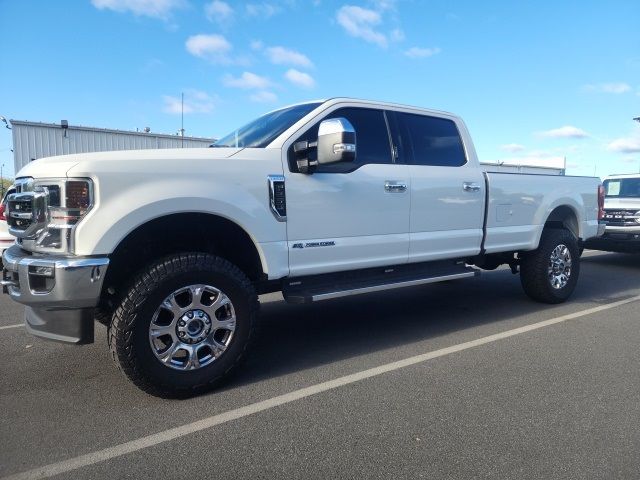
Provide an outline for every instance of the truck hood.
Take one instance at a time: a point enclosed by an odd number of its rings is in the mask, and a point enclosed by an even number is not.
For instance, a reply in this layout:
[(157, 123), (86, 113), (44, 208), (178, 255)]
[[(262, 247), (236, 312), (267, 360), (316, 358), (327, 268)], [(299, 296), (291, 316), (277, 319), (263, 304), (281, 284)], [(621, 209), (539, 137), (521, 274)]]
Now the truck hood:
[(640, 198), (626, 197), (622, 197), (620, 198), (605, 198), (605, 202), (604, 207), (606, 209), (634, 210), (640, 210)]
[(183, 148), (179, 149), (155, 149), (97, 152), (56, 156), (36, 160), (28, 164), (17, 173), (15, 177), (55, 178), (78, 175), (82, 172), (83, 174), (92, 171), (94, 167), (109, 163), (120, 164), (124, 161), (129, 164), (136, 163), (152, 163), (164, 164), (199, 159), (215, 160), (228, 158), (239, 152), (242, 148)]

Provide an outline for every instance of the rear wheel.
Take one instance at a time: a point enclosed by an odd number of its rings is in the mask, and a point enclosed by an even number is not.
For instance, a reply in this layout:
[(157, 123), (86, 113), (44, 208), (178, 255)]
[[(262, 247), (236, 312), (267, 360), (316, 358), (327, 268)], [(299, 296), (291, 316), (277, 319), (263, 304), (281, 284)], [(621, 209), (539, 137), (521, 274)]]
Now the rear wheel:
[(521, 255), (520, 272), (521, 283), (526, 294), (534, 300), (545, 303), (554, 304), (561, 303), (568, 299), (574, 290), (578, 279), (580, 267), (580, 253), (576, 239), (569, 231), (561, 229), (548, 229), (543, 232), (538, 249)]
[(139, 274), (114, 313), (109, 332), (109, 345), (114, 359), (123, 373), (142, 390), (158, 396), (189, 396), (212, 388), (228, 377), (243, 359), (256, 328), (258, 307), (257, 295), (248, 278), (236, 267), (222, 258), (210, 254), (187, 253), (169, 256), (151, 264)]

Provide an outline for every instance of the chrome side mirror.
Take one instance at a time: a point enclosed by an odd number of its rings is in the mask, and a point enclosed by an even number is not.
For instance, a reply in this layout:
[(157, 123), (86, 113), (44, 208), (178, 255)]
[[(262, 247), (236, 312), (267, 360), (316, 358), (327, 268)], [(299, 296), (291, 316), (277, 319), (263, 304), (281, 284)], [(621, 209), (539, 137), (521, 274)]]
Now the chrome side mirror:
[(354, 161), (356, 157), (356, 133), (354, 128), (350, 122), (345, 118), (341, 117), (322, 121), (319, 126), (317, 146), (317, 161), (319, 165), (328, 164), (346, 161)]

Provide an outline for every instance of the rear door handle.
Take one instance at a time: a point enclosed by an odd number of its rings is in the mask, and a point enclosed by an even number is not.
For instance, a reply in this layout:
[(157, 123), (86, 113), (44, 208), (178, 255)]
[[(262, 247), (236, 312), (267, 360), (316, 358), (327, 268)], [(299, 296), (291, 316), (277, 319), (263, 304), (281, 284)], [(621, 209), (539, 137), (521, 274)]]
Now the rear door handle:
[(477, 184), (473, 182), (464, 182), (463, 185), (463, 190), (469, 192), (477, 192), (481, 190), (481, 187)]
[(407, 189), (407, 184), (402, 182), (392, 181), (386, 181), (385, 184), (385, 191), (389, 193), (402, 193), (406, 191)]

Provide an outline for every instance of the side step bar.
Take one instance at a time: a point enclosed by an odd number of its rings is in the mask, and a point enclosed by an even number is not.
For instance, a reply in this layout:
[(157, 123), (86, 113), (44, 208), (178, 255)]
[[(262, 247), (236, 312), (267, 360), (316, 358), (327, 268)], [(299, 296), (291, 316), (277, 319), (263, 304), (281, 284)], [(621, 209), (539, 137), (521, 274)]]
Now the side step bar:
[(462, 265), (455, 265), (454, 268), (437, 268), (411, 269), (399, 268), (399, 273), (392, 268), (384, 269), (381, 273), (368, 271), (364, 272), (357, 278), (348, 278), (338, 279), (330, 277), (326, 278), (290, 279), (283, 286), (282, 290), (284, 299), (289, 303), (301, 304), (387, 290), (472, 277), (479, 275), (481, 271)]

